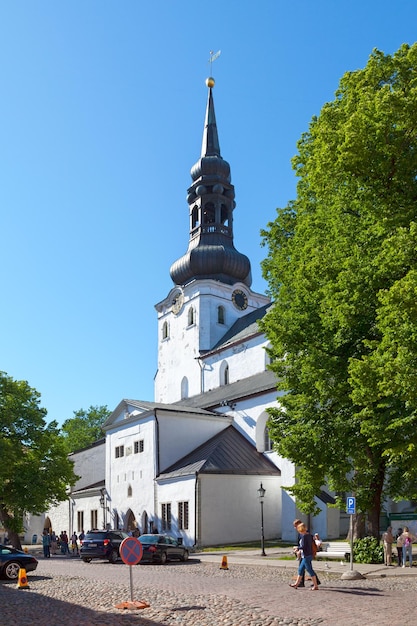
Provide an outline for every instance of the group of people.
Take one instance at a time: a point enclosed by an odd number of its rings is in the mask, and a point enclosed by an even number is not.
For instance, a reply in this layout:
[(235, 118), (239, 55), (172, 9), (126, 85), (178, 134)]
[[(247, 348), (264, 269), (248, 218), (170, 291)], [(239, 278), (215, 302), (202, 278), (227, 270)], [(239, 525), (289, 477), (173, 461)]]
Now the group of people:
[(392, 566), (393, 544), (395, 543), (397, 552), (398, 566), (405, 568), (408, 560), (409, 563), (409, 567), (412, 567), (412, 544), (417, 540), (416, 536), (412, 534), (407, 526), (398, 529), (396, 536), (394, 537), (391, 526), (390, 525), (382, 536), (384, 549), (384, 562), (386, 566)]
[(66, 531), (62, 531), (58, 537), (53, 531), (50, 533), (48, 529), (44, 529), (42, 536), (42, 542), (44, 557), (49, 558), (51, 554), (56, 555), (59, 548), (62, 555), (68, 554), (79, 555), (79, 541), (82, 541), (85, 535), (83, 530), (78, 537), (75, 530), (70, 539)]

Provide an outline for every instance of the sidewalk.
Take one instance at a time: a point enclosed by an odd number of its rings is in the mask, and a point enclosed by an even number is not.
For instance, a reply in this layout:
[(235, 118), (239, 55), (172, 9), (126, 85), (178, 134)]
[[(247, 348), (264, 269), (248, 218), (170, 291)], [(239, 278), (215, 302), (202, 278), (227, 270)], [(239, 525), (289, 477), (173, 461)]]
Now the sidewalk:
[[(223, 552), (218, 551), (214, 552), (198, 552), (190, 554), (191, 558), (196, 557), (203, 562), (217, 563), (221, 566), (223, 556), (227, 556), (228, 566), (235, 564), (277, 567), (296, 571), (298, 564), (297, 559), (282, 560), (282, 557), (291, 555), (291, 551), (287, 548), (276, 548), (272, 550), (265, 549), (266, 553), (265, 558), (261, 554), (261, 550), (252, 549), (250, 550), (231, 550)], [(408, 576), (417, 577), (417, 567), (409, 568), (408, 566), (405, 568), (394, 566), (387, 567), (382, 564), (365, 564), (353, 563), (353, 570), (367, 578), (390, 577), (401, 577)], [(330, 559), (326, 561), (323, 559), (316, 559), (313, 565), (315, 571), (319, 572), (328, 572), (332, 574), (345, 574), (351, 570), (351, 566), (349, 562), (341, 562), (336, 559)]]

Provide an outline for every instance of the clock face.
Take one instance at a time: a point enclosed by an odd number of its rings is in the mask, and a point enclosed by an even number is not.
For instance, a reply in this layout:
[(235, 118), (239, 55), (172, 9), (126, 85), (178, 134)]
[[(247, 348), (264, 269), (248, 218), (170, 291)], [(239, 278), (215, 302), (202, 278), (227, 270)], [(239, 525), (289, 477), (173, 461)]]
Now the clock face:
[(172, 303), (172, 312), (176, 315), (181, 311), (184, 301), (183, 293), (179, 292), (174, 296)]
[(232, 301), (236, 308), (240, 310), (244, 310), (247, 308), (248, 304), (248, 300), (247, 296), (242, 290), (238, 289), (232, 293)]

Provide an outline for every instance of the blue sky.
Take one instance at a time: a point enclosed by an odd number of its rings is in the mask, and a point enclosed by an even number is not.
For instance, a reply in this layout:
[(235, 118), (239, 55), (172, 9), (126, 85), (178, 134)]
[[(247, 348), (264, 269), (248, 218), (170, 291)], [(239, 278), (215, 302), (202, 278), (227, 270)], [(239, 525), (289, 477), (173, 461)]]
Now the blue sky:
[(212, 0), (208, 2), (185, 0), (13, 0), (0, 0), (0, 61), (1, 83), (0, 114), (0, 260), (2, 271), (0, 342), (0, 369), (19, 380), (26, 380), (40, 392), (49, 420), (65, 421), (78, 409), (105, 404), (112, 410), (122, 398), (153, 400), (153, 381), (157, 364), (156, 305), (172, 288), (169, 265), (186, 251), (188, 242), (188, 207), (185, 193), (191, 181), (189, 172), (200, 153), (207, 91), (204, 82), (209, 73), (209, 51), (222, 51), (213, 65), (215, 106), (222, 156), (230, 163), (237, 204), (234, 216), (235, 246), (251, 258), (254, 290), (266, 291), (259, 264), (265, 255), (259, 233), (295, 195), (295, 179), (290, 162), (301, 134), (308, 129), (309, 121), (334, 94), (343, 73), (364, 67), (374, 47), (389, 53), (416, 40), (417, 5), (415, 1), (366, 0), (343, 3), (336, 0)]

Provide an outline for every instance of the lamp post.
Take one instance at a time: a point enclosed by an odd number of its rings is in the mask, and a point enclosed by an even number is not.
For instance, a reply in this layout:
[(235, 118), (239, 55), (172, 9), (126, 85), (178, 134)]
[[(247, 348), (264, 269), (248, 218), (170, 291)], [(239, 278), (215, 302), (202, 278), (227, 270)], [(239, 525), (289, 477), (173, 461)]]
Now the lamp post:
[(263, 506), (263, 502), (266, 491), (263, 487), (262, 482), (259, 489), (258, 490), (257, 489), (259, 498), (261, 510), (261, 556), (266, 556), (265, 550), (264, 547), (264, 525)]
[(100, 504), (102, 508), (103, 514), (103, 528), (106, 529), (107, 525), (107, 510), (108, 508), (106, 504), (105, 491), (106, 490), (102, 489), (100, 491), (101, 494), (100, 499)]

